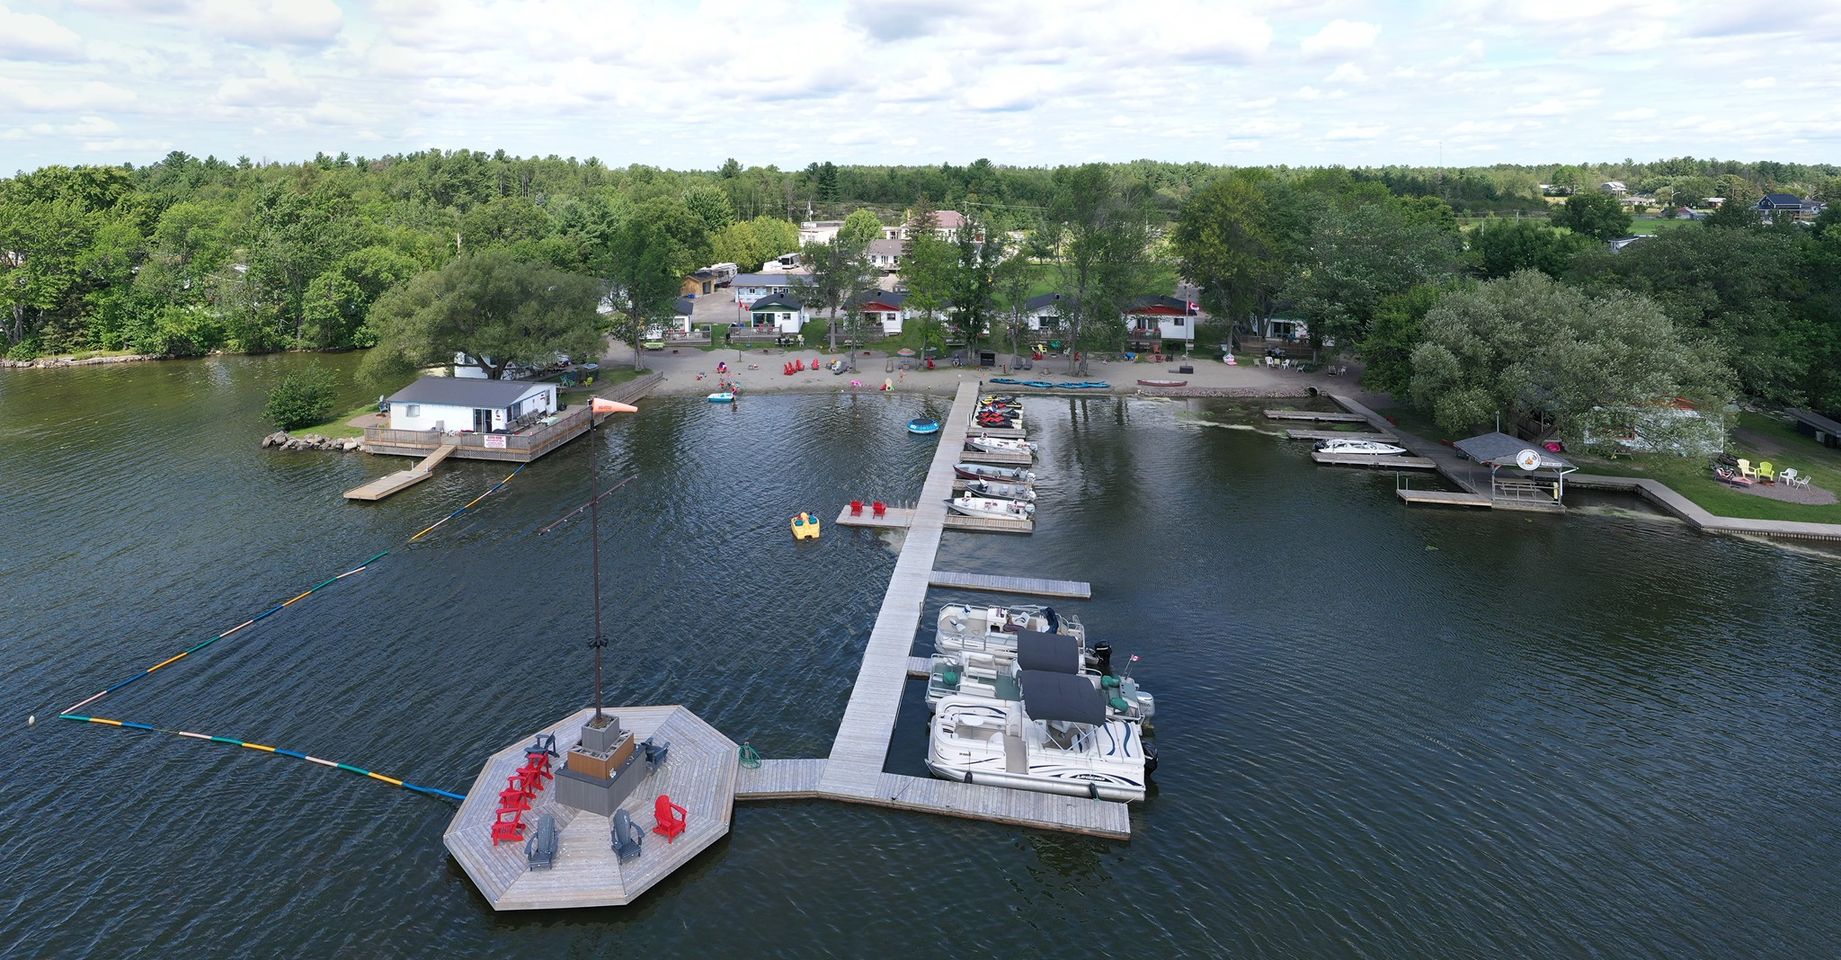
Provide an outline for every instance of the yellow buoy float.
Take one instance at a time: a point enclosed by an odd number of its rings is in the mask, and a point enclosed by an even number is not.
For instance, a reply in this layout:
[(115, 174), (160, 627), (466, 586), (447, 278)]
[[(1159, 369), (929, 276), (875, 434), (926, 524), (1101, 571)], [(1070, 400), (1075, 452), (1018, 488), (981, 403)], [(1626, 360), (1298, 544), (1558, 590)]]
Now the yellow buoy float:
[(791, 518), (790, 523), (791, 530), (796, 540), (815, 539), (819, 538), (821, 531), (819, 520), (806, 512), (802, 512)]

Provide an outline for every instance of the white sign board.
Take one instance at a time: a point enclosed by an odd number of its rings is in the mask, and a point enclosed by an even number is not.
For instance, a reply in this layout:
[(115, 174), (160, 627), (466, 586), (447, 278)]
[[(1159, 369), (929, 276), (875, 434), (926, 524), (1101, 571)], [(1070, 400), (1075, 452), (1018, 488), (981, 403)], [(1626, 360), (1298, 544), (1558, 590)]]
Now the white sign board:
[(483, 436), (483, 444), (486, 449), (506, 449), (507, 445), (507, 439), (505, 435), (499, 434), (487, 434)]
[(1516, 463), (1522, 470), (1531, 472), (1539, 469), (1542, 463), (1542, 455), (1535, 449), (1524, 449), (1517, 454)]

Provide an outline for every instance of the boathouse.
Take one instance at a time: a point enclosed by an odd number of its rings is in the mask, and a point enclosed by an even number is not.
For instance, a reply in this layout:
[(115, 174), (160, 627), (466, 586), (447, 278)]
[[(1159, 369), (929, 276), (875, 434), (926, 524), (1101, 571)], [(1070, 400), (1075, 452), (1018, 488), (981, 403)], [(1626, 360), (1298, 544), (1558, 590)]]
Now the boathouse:
[(557, 385), (551, 383), (426, 376), (388, 397), (390, 429), (404, 431), (471, 432), (482, 434), (503, 431), (557, 411)]

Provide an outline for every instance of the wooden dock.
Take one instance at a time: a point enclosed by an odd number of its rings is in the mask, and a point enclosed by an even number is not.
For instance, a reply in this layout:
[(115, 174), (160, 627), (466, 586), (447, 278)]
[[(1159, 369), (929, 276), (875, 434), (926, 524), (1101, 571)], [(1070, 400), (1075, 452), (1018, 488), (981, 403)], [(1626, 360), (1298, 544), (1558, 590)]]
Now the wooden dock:
[(1438, 465), (1430, 458), (1411, 456), (1378, 456), (1313, 452), (1311, 457), (1317, 464), (1326, 465), (1395, 469), (1436, 470)]
[(1032, 453), (1002, 451), (994, 452), (980, 451), (967, 448), (958, 457), (959, 461), (965, 462), (1012, 466), (1030, 466), (1035, 461)]
[(1287, 438), (1295, 440), (1310, 440), (1314, 441), (1331, 439), (1388, 442), (1394, 442), (1396, 438), (1392, 434), (1371, 432), (1306, 429), (1294, 429), (1286, 430)]
[[(539, 792), (523, 822), (532, 825), (545, 813), (555, 818), (559, 845), (551, 869), (529, 870), (523, 842), (493, 844), (490, 835), (501, 792), (513, 771), (525, 762), (525, 749), (535, 739), (528, 735), (493, 754), (484, 765), (443, 835), (443, 843), (495, 911), (626, 905), (728, 833), (738, 780), (737, 745), (681, 705), (608, 708), (639, 741), (651, 737), (670, 744), (668, 759), (620, 806), (645, 830), (654, 823), (653, 801), (661, 793), (687, 809), (687, 830), (668, 844), (657, 834), (647, 834), (640, 857), (622, 864), (612, 855), (610, 818), (557, 804), (554, 783)], [(559, 753), (574, 745), (594, 710), (584, 709), (537, 733), (554, 733)]]
[(1027, 433), (1024, 428), (1005, 428), (983, 427), (974, 425), (968, 428), (968, 436), (1019, 439), (1026, 439)]
[(1494, 505), (1489, 497), (1462, 491), (1424, 490), (1402, 488), (1396, 491), (1400, 499), (1410, 505), (1432, 505), (1478, 507), (1489, 508)]
[(1262, 412), (1267, 419), (1294, 421), (1357, 423), (1365, 422), (1365, 418), (1357, 414), (1345, 412), (1327, 412), (1285, 409), (1269, 409)]
[(905, 529), (910, 526), (914, 512), (912, 508), (888, 507), (884, 515), (880, 517), (875, 516), (867, 503), (860, 514), (853, 514), (848, 504), (842, 509), (835, 522), (837, 526), (877, 529)]
[(997, 592), (1061, 598), (1091, 599), (1091, 586), (1088, 582), (990, 575), (962, 572), (933, 570), (929, 584), (934, 587)]
[(957, 390), (951, 414), (944, 419), (935, 454), (907, 528), (907, 535), (866, 646), (856, 682), (841, 721), (820, 783), (824, 794), (850, 797), (876, 794), (906, 679), (907, 659), (920, 625), (921, 612), (946, 519), (954, 464), (962, 451), (970, 412), (977, 400), (978, 384), (962, 383)]
[(349, 500), (378, 501), (431, 477), (434, 467), (456, 452), (456, 445), (447, 444), (439, 447), (410, 469), (394, 472), (347, 491), (342, 495)]
[(758, 768), (740, 767), (736, 783), (736, 800), (795, 799), (815, 798), (819, 796), (819, 784), (827, 761), (821, 759), (762, 759)]
[[(1033, 519), (1016, 519), (976, 517), (953, 513), (948, 509), (941, 522), (944, 528), (966, 532), (986, 532), (1028, 534), (1033, 532), (1034, 523)], [(888, 507), (883, 517), (876, 517), (867, 505), (861, 514), (853, 515), (847, 504), (840, 512), (835, 522), (838, 526), (874, 529), (908, 529), (912, 524), (916, 509)]]

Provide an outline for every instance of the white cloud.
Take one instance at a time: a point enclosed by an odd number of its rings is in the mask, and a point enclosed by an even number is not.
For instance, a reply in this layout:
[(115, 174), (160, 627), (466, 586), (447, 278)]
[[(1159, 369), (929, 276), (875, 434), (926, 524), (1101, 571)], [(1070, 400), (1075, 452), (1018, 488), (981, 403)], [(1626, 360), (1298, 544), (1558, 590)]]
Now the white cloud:
[(1324, 139), (1332, 141), (1357, 141), (1372, 140), (1378, 137), (1387, 130), (1387, 126), (1380, 124), (1370, 124), (1366, 125), (1350, 125), (1333, 128), (1324, 133)]
[(80, 147), (84, 152), (109, 154), (111, 159), (128, 159), (130, 154), (135, 158), (157, 157), (170, 152), (174, 146), (170, 141), (150, 138), (110, 138), (83, 142)]
[[(1799, 0), (1794, 18), (1742, 8), (1704, 14), (1688, 0), (1424, 0), (1411, 6), (1326, 0), (1007, 0), (687, 0), (671, 5), (632, 0), (336, 0), (54, 0), (0, 0), (0, 16), (30, 25), (36, 54), (0, 63), (0, 170), (8, 161), (85, 162), (170, 140), (187, 152), (291, 158), (346, 149), (371, 153), (462, 145), (697, 169), (732, 154), (745, 162), (800, 167), (811, 161), (928, 164), (987, 156), (1000, 163), (1063, 163), (1090, 157), (1316, 164), (1429, 163), (1436, 141), (1473, 163), (1693, 154), (1831, 161), (1841, 139), (1841, 7)], [(1789, 29), (1794, 30), (1798, 77), (1771, 86)], [(27, 43), (27, 29), (0, 29), (0, 60)], [(1765, 90), (1781, 121), (1760, 116), (1757, 91)], [(1676, 119), (1695, 112), (1702, 121), (1676, 128)]]
[(1303, 39), (1298, 47), (1306, 57), (1323, 58), (1347, 55), (1364, 51), (1373, 46), (1381, 31), (1380, 25), (1366, 22), (1337, 19), (1327, 24), (1315, 33)]
[(1367, 73), (1357, 64), (1350, 62), (1346, 62), (1340, 65), (1325, 78), (1325, 82), (1335, 84), (1364, 84), (1369, 79)]
[(4, 6), (0, 6), (0, 59), (40, 61), (63, 61), (76, 60), (82, 58), (82, 42), (78, 34), (45, 16), (37, 14), (15, 12)]

